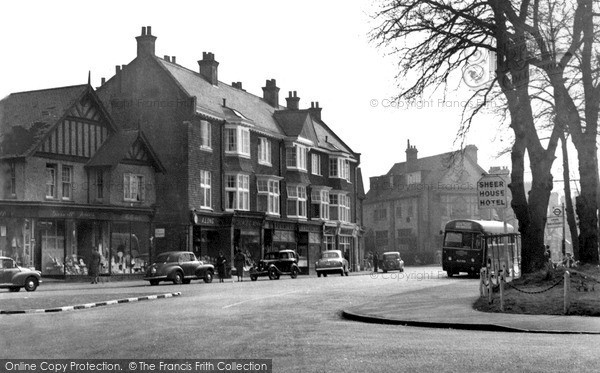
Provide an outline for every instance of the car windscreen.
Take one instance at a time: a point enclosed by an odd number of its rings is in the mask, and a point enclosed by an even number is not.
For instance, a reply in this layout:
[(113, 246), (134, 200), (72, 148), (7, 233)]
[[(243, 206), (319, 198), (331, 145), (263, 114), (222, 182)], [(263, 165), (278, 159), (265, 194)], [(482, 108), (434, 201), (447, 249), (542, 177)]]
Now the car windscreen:
[(477, 234), (468, 232), (453, 232), (449, 231), (451, 232), (446, 232), (444, 240), (444, 246), (447, 247), (457, 248), (470, 249), (475, 248), (474, 242)]
[(398, 259), (400, 258), (399, 254), (384, 254), (383, 257), (384, 260), (389, 260)]
[(178, 256), (175, 254), (170, 254), (164, 253), (166, 254), (159, 254), (156, 259), (156, 261), (157, 263), (174, 262), (178, 261)]
[(335, 252), (326, 252), (322, 253), (322, 259), (333, 258), (339, 258), (339, 254)]

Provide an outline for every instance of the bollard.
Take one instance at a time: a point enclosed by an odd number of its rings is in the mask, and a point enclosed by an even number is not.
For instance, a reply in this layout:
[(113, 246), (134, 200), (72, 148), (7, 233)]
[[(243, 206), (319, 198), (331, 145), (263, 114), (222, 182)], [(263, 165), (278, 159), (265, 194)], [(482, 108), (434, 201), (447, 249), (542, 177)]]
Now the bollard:
[(504, 271), (500, 270), (498, 279), (499, 279), (500, 300), (500, 311), (503, 312), (504, 312), (504, 304), (503, 293), (504, 285), (503, 287), (504, 277), (503, 272)]
[(570, 306), (570, 298), (569, 294), (570, 286), (570, 275), (569, 271), (565, 271), (564, 276), (564, 307), (563, 312), (566, 316), (568, 314)]

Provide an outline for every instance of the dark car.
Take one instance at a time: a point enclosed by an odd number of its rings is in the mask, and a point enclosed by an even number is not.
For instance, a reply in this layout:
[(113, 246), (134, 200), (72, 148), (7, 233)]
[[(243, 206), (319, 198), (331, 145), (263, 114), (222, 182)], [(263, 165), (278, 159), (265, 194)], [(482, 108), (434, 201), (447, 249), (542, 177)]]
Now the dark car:
[(35, 291), (40, 283), (42, 282), (40, 271), (35, 270), (18, 266), (12, 258), (0, 256), (0, 288), (7, 288), (13, 292), (18, 292), (21, 288), (25, 288), (26, 291)]
[(322, 251), (320, 259), (316, 263), (315, 267), (318, 277), (324, 276), (325, 277), (331, 273), (340, 273), (343, 277), (344, 275), (348, 276), (349, 269), (349, 265), (347, 260), (343, 256), (341, 250), (330, 250), (326, 251)]
[(207, 283), (212, 282), (215, 267), (211, 264), (206, 264), (198, 260), (192, 252), (180, 251), (173, 251), (159, 254), (153, 264), (147, 270), (144, 279), (149, 281), (151, 285), (157, 285), (162, 281), (171, 281), (175, 284), (189, 284), (191, 280), (202, 279)]
[(379, 265), (385, 274), (388, 271), (397, 270), (400, 272), (404, 272), (404, 263), (400, 256), (400, 252), (384, 252), (380, 261)]
[(296, 278), (300, 271), (298, 265), (298, 254), (292, 250), (284, 250), (277, 252), (272, 252), (266, 253), (264, 259), (260, 260), (257, 265), (256, 265), (250, 269), (250, 277), (252, 281), (256, 281), (259, 276), (268, 276), (270, 280), (279, 279), (281, 275), (289, 275), (293, 278)]

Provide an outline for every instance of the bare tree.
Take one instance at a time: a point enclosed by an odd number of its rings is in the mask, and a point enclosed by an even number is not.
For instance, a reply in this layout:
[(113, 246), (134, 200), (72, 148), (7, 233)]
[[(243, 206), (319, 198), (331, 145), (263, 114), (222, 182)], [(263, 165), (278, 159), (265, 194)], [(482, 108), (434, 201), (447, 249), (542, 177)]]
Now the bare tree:
[[(595, 215), (595, 187), (598, 179), (595, 139), (597, 112), (587, 107), (587, 100), (594, 102), (596, 92), (585, 82), (589, 77), (594, 84), (594, 71), (586, 60), (591, 60), (593, 53), (586, 51), (586, 45), (593, 44), (594, 36), (592, 0), (569, 1), (535, 0), (491, 0), (477, 1), (455, 0), (386, 0), (373, 17), (379, 21), (371, 36), (380, 46), (390, 47), (399, 60), (401, 87), (400, 98), (410, 99), (420, 95), (429, 87), (446, 87), (452, 73), (461, 69), (473, 55), (485, 50), (495, 53), (497, 61), (496, 78), (473, 94), (472, 98), (481, 97), (480, 103), (465, 117), (459, 135), (465, 135), (473, 119), (491, 100), (501, 95), (506, 104), (508, 121), (515, 136), (511, 151), (512, 170), (510, 186), (513, 198), (511, 204), (517, 218), (523, 242), (523, 272), (531, 272), (543, 267), (544, 230), (549, 199), (553, 184), (551, 169), (560, 136), (568, 129), (578, 150), (581, 172), (583, 166), (592, 176), (585, 182), (586, 194), (582, 183), (582, 202), (577, 204), (582, 230), (582, 239), (592, 252), (593, 241), (597, 245), (596, 229), (583, 229), (584, 222), (589, 227), (597, 226)], [(526, 194), (524, 179), (527, 154), (532, 175), (532, 189)], [(548, 134), (543, 145), (540, 134), (540, 120), (546, 116), (553, 116), (542, 129)], [(585, 107), (587, 125), (583, 128), (579, 107)], [(594, 257), (581, 255), (586, 262), (598, 261), (597, 249)], [(582, 148), (592, 155), (582, 162)], [(583, 101), (576, 103), (581, 91), (586, 95)]]

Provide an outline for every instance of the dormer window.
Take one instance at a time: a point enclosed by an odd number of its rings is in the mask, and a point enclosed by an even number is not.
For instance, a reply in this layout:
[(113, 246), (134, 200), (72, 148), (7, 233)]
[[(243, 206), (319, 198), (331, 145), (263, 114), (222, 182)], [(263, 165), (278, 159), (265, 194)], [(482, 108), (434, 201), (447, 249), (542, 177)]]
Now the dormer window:
[(250, 134), (249, 129), (241, 126), (227, 126), (225, 129), (225, 153), (229, 155), (236, 155), (250, 158)]
[(298, 170), (303, 171), (307, 171), (307, 147), (297, 144), (293, 144), (286, 147), (286, 165), (288, 169)]
[(350, 182), (350, 163), (347, 158), (335, 157), (330, 157), (329, 160), (330, 161), (329, 168), (329, 177), (333, 178), (337, 178), (344, 179)]

